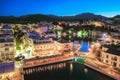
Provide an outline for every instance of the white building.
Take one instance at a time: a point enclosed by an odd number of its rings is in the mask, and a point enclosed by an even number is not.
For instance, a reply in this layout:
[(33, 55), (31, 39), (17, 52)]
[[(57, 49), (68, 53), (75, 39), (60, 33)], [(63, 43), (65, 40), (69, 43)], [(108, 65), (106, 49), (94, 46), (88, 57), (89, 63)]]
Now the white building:
[(7, 62), (14, 61), (14, 53), (15, 55), (14, 45), (13, 34), (12, 29), (10, 25), (3, 25), (1, 29), (0, 27), (0, 63), (3, 62), (1, 63)]
[(1, 62), (5, 62), (14, 61), (15, 50), (14, 49), (14, 43), (12, 39), (6, 39), (8, 40), (2, 39), (0, 39), (0, 60)]
[(120, 69), (120, 50), (117, 50), (120, 49), (119, 47), (118, 49), (116, 50), (109, 48), (104, 47), (102, 48), (103, 52), (101, 54), (101, 58), (102, 62), (103, 62), (110, 65), (111, 66), (112, 66), (116, 67)]

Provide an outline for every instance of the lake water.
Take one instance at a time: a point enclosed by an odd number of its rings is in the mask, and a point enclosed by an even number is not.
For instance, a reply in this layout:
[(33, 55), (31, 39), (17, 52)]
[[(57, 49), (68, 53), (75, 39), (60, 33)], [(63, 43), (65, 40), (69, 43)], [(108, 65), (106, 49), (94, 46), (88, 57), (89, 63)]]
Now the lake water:
[(63, 63), (58, 63), (52, 64), (41, 66), (42, 70), (41, 68), (42, 71), (39, 70), (40, 66), (38, 66), (35, 68), (39, 71), (34, 71), (31, 73), (24, 76), (24, 79), (27, 80), (113, 80), (115, 79), (111, 79), (111, 78), (100, 73), (89, 68), (85, 66), (84, 65), (84, 64), (73, 62), (61, 62)]

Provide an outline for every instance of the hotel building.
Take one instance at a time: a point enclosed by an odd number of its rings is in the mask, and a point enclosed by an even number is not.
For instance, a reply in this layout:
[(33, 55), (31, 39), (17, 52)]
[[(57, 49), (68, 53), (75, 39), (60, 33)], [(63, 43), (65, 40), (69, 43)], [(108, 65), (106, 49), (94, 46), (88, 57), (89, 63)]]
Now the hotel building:
[(14, 54), (15, 56), (14, 43), (12, 29), (10, 25), (3, 25), (0, 29), (0, 73), (4, 73), (7, 72), (15, 70), (14, 69)]
[(0, 38), (0, 63), (3, 62), (15, 61), (14, 60), (14, 53), (15, 55), (14, 44), (13, 39), (4, 39)]
[(43, 40), (35, 40), (34, 43), (34, 51), (33, 56), (37, 56), (42, 57), (56, 55), (63, 54), (63, 52), (66, 52), (72, 50), (72, 43), (62, 43), (64, 42), (60, 43), (62, 42), (53, 41), (49, 39), (45, 39)]
[[(103, 52), (101, 54), (101, 61), (105, 63), (120, 69), (120, 52), (119, 47), (115, 49), (117, 50), (111, 48), (105, 47), (102, 48)], [(110, 46), (110, 45), (109, 44), (109, 46)]]
[(40, 34), (38, 32), (34, 31), (32, 32), (30, 32), (28, 36), (29, 36), (29, 38), (33, 40), (33, 54), (32, 52), (33, 57), (37, 56), (42, 57), (49, 56), (53, 55), (62, 54), (62, 52), (67, 51), (73, 50), (72, 49), (73, 46), (71, 42), (70, 44), (67, 40), (67, 42), (63, 41), (55, 41), (51, 39), (53, 38), (42, 38)]
[(0, 62), (7, 62), (15, 60), (14, 59), (15, 50), (14, 49), (14, 44), (13, 37), (12, 28), (8, 25), (3, 25), (3, 26), (0, 30)]
[(60, 46), (55, 43), (54, 41), (50, 41), (49, 39), (44, 39), (42, 40), (34, 40), (34, 45), (33, 43), (34, 49), (33, 56), (37, 56), (42, 57), (53, 55), (59, 54)]

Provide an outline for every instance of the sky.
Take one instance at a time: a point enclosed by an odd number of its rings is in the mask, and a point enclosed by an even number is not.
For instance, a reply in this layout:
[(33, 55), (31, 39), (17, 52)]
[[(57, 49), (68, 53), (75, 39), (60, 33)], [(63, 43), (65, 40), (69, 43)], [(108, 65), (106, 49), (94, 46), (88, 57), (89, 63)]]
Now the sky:
[(120, 0), (0, 0), (0, 16), (20, 16), (30, 14), (51, 14), (59, 16), (68, 16), (84, 13), (88, 12), (93, 13), (98, 15), (102, 15), (108, 17), (112, 17), (116, 15), (120, 14)]

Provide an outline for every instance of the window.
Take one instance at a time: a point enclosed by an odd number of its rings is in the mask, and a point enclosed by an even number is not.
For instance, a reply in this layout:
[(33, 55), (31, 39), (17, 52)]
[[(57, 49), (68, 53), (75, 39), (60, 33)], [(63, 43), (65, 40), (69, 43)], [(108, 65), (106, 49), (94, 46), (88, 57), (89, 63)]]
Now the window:
[(5, 44), (5, 46), (8, 46), (8, 44)]
[(44, 48), (42, 47), (41, 45), (40, 49)]
[(9, 51), (9, 48), (5, 48), (5, 51)]
[(115, 57), (114, 58), (117, 62), (117, 57)]
[(9, 44), (9, 46), (13, 46), (13, 44)]
[(106, 60), (106, 63), (108, 63), (108, 60)]
[(108, 54), (107, 56), (106, 54), (106, 58), (109, 58)]
[(113, 65), (115, 68), (117, 65), (117, 63), (114, 62)]
[(113, 60), (117, 61), (117, 57), (115, 56), (114, 58), (113, 56)]

